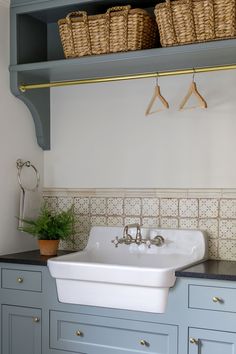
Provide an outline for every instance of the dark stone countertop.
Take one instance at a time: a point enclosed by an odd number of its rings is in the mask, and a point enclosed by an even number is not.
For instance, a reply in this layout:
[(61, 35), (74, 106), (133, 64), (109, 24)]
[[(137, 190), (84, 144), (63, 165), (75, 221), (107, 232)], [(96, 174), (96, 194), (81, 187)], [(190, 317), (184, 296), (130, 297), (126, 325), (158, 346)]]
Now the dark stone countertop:
[(203, 262), (193, 266), (184, 268), (185, 269), (180, 270), (175, 273), (177, 277), (184, 277), (201, 278), (208, 279), (225, 280), (236, 281), (236, 262), (234, 261), (209, 260), (204, 262)]
[[(47, 261), (48, 259), (56, 257), (56, 256), (44, 256), (40, 255), (39, 250), (31, 250), (33, 251), (29, 251), (23, 252), (10, 254), (4, 255), (0, 255), (0, 262), (9, 263), (23, 264), (36, 265), (43, 266), (47, 266)], [(59, 256), (63, 255), (74, 252), (72, 251), (62, 251), (58, 250), (57, 256)]]
[[(212, 279), (225, 280), (236, 281), (236, 262), (232, 261), (225, 261), (209, 260), (199, 264), (179, 270), (175, 273), (177, 277), (188, 277), (197, 278)], [(0, 255), (0, 262), (5, 263), (27, 264), (32, 265), (47, 266), (47, 260), (56, 256), (41, 256), (38, 250), (29, 251), (23, 252), (4, 255)], [(57, 256), (68, 254), (74, 251), (63, 251), (59, 250)]]

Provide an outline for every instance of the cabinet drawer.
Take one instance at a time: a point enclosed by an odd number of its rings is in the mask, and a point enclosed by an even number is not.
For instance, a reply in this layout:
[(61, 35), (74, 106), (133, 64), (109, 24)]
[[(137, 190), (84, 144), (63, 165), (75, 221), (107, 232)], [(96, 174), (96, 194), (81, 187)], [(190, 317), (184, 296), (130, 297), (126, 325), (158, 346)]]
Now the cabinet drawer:
[(42, 290), (42, 275), (40, 271), (28, 271), (24, 270), (10, 269), (2, 268), (1, 273), (1, 287), (7, 289), (22, 290), (26, 291), (41, 292)]
[(55, 349), (71, 351), (82, 353), (102, 353), (104, 354), (133, 353), (168, 354), (177, 354), (177, 326), (143, 322), (113, 318), (71, 313), (65, 312), (51, 311), (50, 316), (50, 347)]
[(189, 285), (189, 308), (203, 309), (208, 310), (220, 311), (229, 312), (236, 312), (236, 289), (220, 287), (212, 287), (193, 285)]

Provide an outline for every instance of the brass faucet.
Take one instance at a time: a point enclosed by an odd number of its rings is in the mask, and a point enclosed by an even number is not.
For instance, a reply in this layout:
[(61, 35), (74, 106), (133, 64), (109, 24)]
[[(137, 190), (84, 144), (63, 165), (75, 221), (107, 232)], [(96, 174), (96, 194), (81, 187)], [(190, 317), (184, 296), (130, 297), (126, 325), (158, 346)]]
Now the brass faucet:
[[(129, 224), (124, 227), (123, 236), (122, 238), (118, 238), (118, 236), (113, 240), (111, 241), (117, 248), (119, 244), (131, 245), (130, 244), (134, 243), (138, 245), (145, 244), (150, 248), (152, 244), (153, 245), (158, 246), (158, 247), (163, 245), (165, 241), (163, 237), (159, 235), (155, 236), (153, 239), (147, 238), (149, 239), (142, 238), (141, 229), (140, 225), (137, 223), (133, 224)], [(134, 239), (129, 233), (129, 229), (131, 228), (136, 228), (136, 236)]]

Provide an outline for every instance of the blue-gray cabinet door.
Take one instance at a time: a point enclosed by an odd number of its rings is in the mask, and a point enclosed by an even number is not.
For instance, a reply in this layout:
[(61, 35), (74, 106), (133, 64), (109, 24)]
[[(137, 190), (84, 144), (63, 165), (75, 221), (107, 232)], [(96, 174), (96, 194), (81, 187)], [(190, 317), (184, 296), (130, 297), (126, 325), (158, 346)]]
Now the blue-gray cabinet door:
[(194, 328), (189, 328), (189, 354), (236, 354), (236, 333), (230, 332), (219, 331)]
[(41, 310), (39, 309), (23, 307), (14, 306), (2, 305), (2, 354), (41, 354)]

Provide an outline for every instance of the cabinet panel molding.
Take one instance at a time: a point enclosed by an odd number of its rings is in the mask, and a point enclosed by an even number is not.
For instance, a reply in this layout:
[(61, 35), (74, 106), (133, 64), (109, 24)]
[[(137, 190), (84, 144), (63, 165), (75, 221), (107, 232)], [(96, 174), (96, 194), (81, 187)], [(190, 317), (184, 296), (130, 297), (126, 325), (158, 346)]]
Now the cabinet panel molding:
[(39, 309), (6, 305), (2, 305), (2, 346), (3, 354), (41, 354), (41, 310)]

